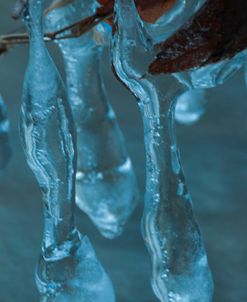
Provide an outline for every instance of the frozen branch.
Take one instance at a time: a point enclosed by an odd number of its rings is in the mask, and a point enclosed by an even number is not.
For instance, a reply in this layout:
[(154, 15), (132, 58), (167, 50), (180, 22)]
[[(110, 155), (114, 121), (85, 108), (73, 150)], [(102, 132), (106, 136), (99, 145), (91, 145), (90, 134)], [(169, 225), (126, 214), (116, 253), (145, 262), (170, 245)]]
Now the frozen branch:
[[(113, 10), (109, 10), (108, 12), (103, 13), (97, 12), (93, 15), (79, 21), (54, 32), (49, 32), (44, 34), (44, 41), (51, 41), (63, 39), (72, 38), (78, 37), (89, 31), (98, 24), (105, 20), (110, 19), (113, 15)], [(28, 35), (25, 31), (24, 33), (13, 33), (0, 36), (0, 55), (7, 52), (10, 48), (16, 45), (29, 43), (29, 39)], [(15, 19), (19, 19), (21, 16), (26, 5), (28, 0), (17, 0), (15, 5), (13, 9), (12, 16)], [(52, 10), (62, 6), (66, 5), (72, 1), (70, 0), (59, 0), (46, 9), (45, 15), (52, 11)]]

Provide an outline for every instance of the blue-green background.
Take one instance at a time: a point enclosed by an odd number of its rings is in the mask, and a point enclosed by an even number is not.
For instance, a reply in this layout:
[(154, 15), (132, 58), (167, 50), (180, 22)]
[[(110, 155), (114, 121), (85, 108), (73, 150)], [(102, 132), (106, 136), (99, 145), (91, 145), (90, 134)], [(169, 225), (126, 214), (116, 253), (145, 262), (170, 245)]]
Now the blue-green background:
[[(247, 107), (246, 90), (243, 78), (243, 71), (241, 71), (223, 85), (207, 92), (209, 102), (206, 114), (199, 123), (191, 127), (177, 126), (178, 140), (189, 188), (193, 197), (195, 210), (203, 232), (209, 257), (215, 280), (215, 302), (247, 302), (247, 242), (246, 238), (247, 220)], [(33, 270), (39, 253), (42, 231), (42, 207), (40, 191), (32, 174), (26, 164), (20, 146), (18, 134), (18, 124), (23, 76), (27, 60), (28, 50), (26, 46), (18, 46), (0, 60), (0, 92), (3, 96), (8, 107), (11, 124), (11, 141), (13, 152), (13, 157), (5, 172), (0, 178), (0, 302), (36, 302), (39, 298), (34, 282)], [(150, 262), (141, 238), (139, 229), (143, 200), (145, 173), (145, 165), (142, 126), (135, 100), (112, 76), (109, 66), (106, 66), (107, 85), (109, 97), (116, 111), (125, 136), (129, 152), (133, 160), (141, 190), (140, 204), (130, 221), (123, 235), (114, 241), (103, 239), (85, 215), (77, 211), (77, 222), (82, 233), (89, 235), (100, 259), (109, 273), (116, 289), (118, 302), (158, 302), (151, 290), (149, 282), (150, 274)], [(5, 33), (19, 26), (10, 19), (10, 10), (14, 1), (0, 0), (0, 33)], [(53, 47), (52, 52), (62, 72), (62, 60)]]

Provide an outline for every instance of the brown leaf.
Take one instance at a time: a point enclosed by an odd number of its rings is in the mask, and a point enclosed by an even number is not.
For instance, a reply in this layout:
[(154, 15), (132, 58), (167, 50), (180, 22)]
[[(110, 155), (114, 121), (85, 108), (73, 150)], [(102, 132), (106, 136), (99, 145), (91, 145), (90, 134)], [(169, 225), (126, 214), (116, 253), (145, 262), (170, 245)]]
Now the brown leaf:
[(179, 30), (170, 38), (159, 46), (161, 50), (158, 54), (155, 61), (149, 66), (149, 72), (153, 74), (167, 73), (171, 73), (183, 71), (197, 67), (201, 67), (211, 63), (214, 63), (224, 59), (230, 58), (247, 47), (247, 0), (208, 0), (195, 16), (194, 16)]
[(155, 23), (167, 10), (171, 9), (174, 4), (175, 4), (176, 0), (135, 0), (136, 6), (140, 16), (143, 21), (150, 23)]
[(12, 18), (16, 20), (20, 18), (23, 11), (27, 3), (27, 0), (16, 0), (15, 4), (12, 11)]
[(100, 15), (104, 15), (110, 12), (113, 12), (114, 4), (114, 0), (97, 0), (100, 5), (101, 5), (96, 11), (97, 14)]
[[(139, 14), (142, 20), (146, 22), (153, 23), (163, 15), (165, 11), (171, 9), (174, 4), (175, 4), (176, 0), (135, 0), (135, 3)], [(98, 0), (98, 1), (101, 5), (101, 7), (97, 9), (97, 13), (100, 14), (104, 14), (108, 12), (113, 11), (114, 4), (114, 0)]]

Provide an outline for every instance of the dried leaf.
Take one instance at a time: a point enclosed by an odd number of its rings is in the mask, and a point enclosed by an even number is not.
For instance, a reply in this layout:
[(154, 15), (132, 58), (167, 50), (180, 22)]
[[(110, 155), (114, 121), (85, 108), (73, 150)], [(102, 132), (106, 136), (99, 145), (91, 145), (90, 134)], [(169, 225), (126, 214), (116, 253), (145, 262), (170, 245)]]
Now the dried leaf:
[(224, 59), (230, 58), (247, 47), (247, 0), (208, 0), (198, 13), (194, 16), (179, 30), (170, 38), (158, 46), (161, 50), (158, 54), (155, 61), (149, 66), (149, 72), (153, 74), (181, 72), (187, 70), (197, 67), (201, 67), (211, 63), (214, 63)]
[(114, 4), (114, 0), (97, 0), (98, 2), (101, 6), (97, 9), (96, 13), (99, 15), (104, 15), (110, 12), (113, 12)]
[(150, 23), (155, 23), (167, 10), (171, 9), (174, 4), (175, 4), (176, 0), (135, 0), (136, 6), (140, 16), (143, 21)]

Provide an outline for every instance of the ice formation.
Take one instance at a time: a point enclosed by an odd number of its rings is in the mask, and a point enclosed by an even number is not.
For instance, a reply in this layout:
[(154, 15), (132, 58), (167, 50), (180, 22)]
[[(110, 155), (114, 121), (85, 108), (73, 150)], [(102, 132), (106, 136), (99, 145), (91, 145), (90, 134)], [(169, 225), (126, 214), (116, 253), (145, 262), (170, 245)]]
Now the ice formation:
[[(103, 54), (104, 48), (109, 47), (110, 33), (106, 26), (99, 25), (97, 28), (78, 38), (58, 40), (58, 44), (63, 55), (66, 70), (68, 94), (77, 130), (77, 144), (78, 158), (76, 184), (76, 203), (91, 219), (105, 237), (112, 238), (121, 234), (124, 225), (136, 206), (138, 194), (137, 185), (132, 163), (127, 153), (122, 133), (120, 129), (114, 112), (108, 100), (104, 85), (104, 79), (102, 75), (102, 64), (105, 60)], [(96, 1), (83, 1), (76, 0), (70, 4), (52, 11), (47, 17), (46, 25), (49, 30), (53, 31), (74, 23), (93, 14), (97, 5)]]
[(42, 296), (41, 301), (68, 302), (115, 302), (113, 287), (110, 280), (99, 262), (87, 237), (81, 235), (75, 226), (74, 219), (76, 168), (77, 163), (76, 138), (71, 110), (66, 95), (62, 81), (43, 40), (42, 18), (43, 12), (43, 0), (29, 0), (24, 12), (24, 21), (28, 29), (30, 38), (30, 47), (29, 62), (25, 76), (22, 101), (20, 130), (22, 142), (27, 161), (35, 176), (42, 191), (44, 210), (44, 230), (41, 254), (36, 271), (36, 283)]
[[(142, 224), (143, 238), (150, 253), (152, 264), (152, 288), (161, 302), (208, 302), (212, 300), (213, 284), (201, 233), (193, 213), (192, 202), (186, 186), (175, 138), (174, 125), (175, 104), (178, 97), (186, 91), (186, 87), (178, 81), (172, 75), (154, 76), (147, 73), (148, 65), (154, 56), (157, 40), (165, 38), (159, 36), (161, 32), (170, 31), (169, 24), (175, 22), (177, 14), (172, 15), (172, 9), (169, 17), (160, 18), (157, 23), (147, 26), (140, 18), (132, 0), (116, 0), (115, 5), (116, 21), (116, 29), (113, 39), (113, 49), (112, 54), (114, 67), (118, 76), (137, 98), (143, 120), (144, 130), (144, 138), (146, 150), (146, 183), (145, 206)], [(185, 20), (187, 14), (191, 14), (191, 7), (198, 9), (204, 1), (178, 1), (176, 9), (180, 9), (179, 20)]]

